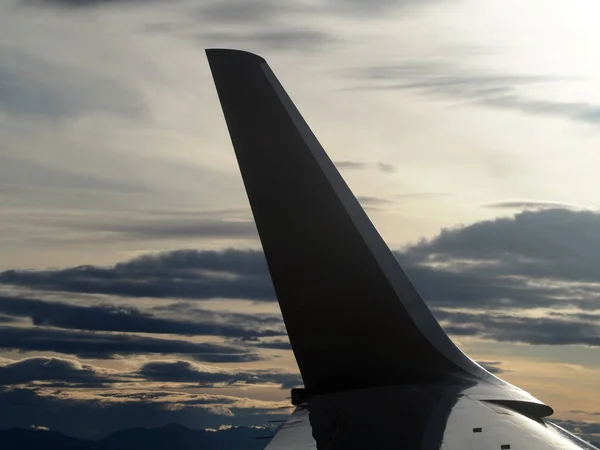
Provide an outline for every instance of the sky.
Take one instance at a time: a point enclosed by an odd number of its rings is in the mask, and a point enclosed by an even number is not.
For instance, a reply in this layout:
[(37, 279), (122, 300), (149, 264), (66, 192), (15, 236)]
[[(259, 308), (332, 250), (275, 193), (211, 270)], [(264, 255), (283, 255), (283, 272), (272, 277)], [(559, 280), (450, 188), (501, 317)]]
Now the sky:
[(289, 388), (302, 384), (287, 339), (204, 53), (206, 47), (233, 47), (256, 52), (264, 56), (447, 332), (474, 359), (554, 407), (556, 418), (597, 439), (600, 434), (600, 322), (600, 189), (598, 185), (600, 108), (598, 5), (592, 0), (504, 0), (342, 0), (273, 2), (266, 0), (0, 0), (0, 386), (0, 428), (39, 426), (82, 437), (100, 438), (120, 428), (180, 423), (193, 428), (263, 424), (289, 414)]

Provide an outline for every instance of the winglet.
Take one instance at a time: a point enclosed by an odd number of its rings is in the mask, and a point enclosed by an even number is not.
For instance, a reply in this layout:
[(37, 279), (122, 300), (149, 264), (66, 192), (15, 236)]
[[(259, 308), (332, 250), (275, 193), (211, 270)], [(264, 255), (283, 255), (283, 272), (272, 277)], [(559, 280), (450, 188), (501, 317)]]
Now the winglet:
[(292, 347), (307, 390), (314, 392), (328, 392), (356, 388), (462, 379), (501, 381), (474, 362), (458, 349), (443, 331), (387, 246), (263, 58), (253, 54), (236, 50), (210, 49), (207, 54), (211, 69)]

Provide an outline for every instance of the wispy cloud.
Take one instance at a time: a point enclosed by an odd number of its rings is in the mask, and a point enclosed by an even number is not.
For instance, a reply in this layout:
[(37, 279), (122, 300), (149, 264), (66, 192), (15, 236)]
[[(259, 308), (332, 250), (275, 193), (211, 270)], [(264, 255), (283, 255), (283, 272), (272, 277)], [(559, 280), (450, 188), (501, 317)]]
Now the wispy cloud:
[[(249, 314), (219, 312), (196, 308), (185, 313), (193, 313), (193, 320), (189, 320), (166, 317), (157, 317), (148, 312), (143, 312), (134, 307), (105, 304), (94, 306), (81, 306), (65, 303), (44, 301), (32, 298), (0, 296), (0, 311), (10, 316), (30, 318), (34, 326), (49, 326), (62, 328), (95, 331), (111, 331), (158, 334), (170, 334), (194, 336), (217, 336), (225, 338), (248, 339), (286, 334), (279, 316), (264, 316)], [(162, 308), (158, 307), (153, 311), (164, 311), (175, 304)]]
[(186, 355), (198, 361), (211, 362), (245, 362), (260, 359), (257, 355), (246, 350), (230, 345), (211, 343), (196, 343), (183, 340), (178, 340), (151, 338), (128, 334), (119, 334), (83, 332), (51, 329), (1, 326), (0, 331), (0, 348), (8, 350), (14, 350), (22, 352), (54, 352), (86, 358), (108, 359), (123, 355), (155, 354)]
[(462, 67), (458, 64), (442, 61), (433, 62), (421, 61), (411, 61), (388, 65), (374, 66), (350, 71), (349, 74), (363, 83), (356, 88), (361, 89), (404, 90), (431, 97), (449, 100), (458, 100), (469, 104), (498, 109), (505, 109), (540, 116), (556, 117), (593, 124), (600, 123), (600, 105), (581, 102), (565, 102), (536, 98), (524, 92), (524, 88), (537, 86), (557, 84), (560, 82), (571, 81), (561, 77), (546, 75), (515, 74), (485, 70), (472, 67)]
[(0, 384), (5, 385), (27, 384), (33, 382), (58, 382), (70, 386), (84, 386), (88, 388), (105, 386), (110, 383), (119, 381), (118, 373), (112, 373), (108, 370), (98, 368), (88, 364), (83, 364), (76, 360), (53, 357), (32, 357), (16, 361), (10, 360), (0, 361)]
[(384, 173), (393, 173), (396, 171), (396, 167), (392, 164), (381, 162), (374, 163), (357, 161), (344, 160), (342, 161), (336, 161), (335, 164), (338, 169), (357, 170), (375, 170)]
[(49, 58), (44, 59), (2, 46), (0, 52), (0, 111), (18, 117), (42, 118), (46, 120), (68, 119), (92, 113), (114, 114), (129, 117), (139, 117), (147, 111), (143, 96), (134, 85), (127, 84), (121, 79), (92, 72), (73, 69)]
[(147, 380), (192, 383), (202, 386), (241, 384), (261, 384), (270, 383), (279, 384), (282, 389), (289, 389), (293, 387), (302, 385), (302, 381), (298, 374), (283, 373), (272, 370), (224, 370), (192, 363), (188, 361), (174, 361), (157, 361), (144, 364), (140, 369), (138, 373)]
[(535, 209), (533, 210), (542, 209), (573, 209), (577, 210), (586, 209), (591, 209), (583, 205), (552, 201), (534, 200), (503, 200), (500, 201), (484, 203), (482, 206), (489, 208), (502, 209)]

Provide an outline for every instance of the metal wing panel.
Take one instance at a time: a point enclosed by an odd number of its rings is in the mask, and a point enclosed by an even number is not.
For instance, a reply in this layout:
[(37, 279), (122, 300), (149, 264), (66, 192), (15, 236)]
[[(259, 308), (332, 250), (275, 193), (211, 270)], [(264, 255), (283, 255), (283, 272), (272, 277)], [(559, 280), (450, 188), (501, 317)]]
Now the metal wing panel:
[(563, 430), (542, 420), (528, 417), (510, 408), (472, 398), (472, 388), (451, 386), (403, 386), (391, 388), (370, 389), (315, 397), (296, 410), (289, 420), (275, 436), (266, 450), (368, 450), (440, 450), (598, 450), (591, 445)]

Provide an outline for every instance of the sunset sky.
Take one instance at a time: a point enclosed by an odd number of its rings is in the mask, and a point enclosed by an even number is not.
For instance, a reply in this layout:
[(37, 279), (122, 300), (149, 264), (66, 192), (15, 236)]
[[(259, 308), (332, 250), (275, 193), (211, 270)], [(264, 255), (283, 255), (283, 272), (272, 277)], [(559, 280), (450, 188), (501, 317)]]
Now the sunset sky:
[(553, 407), (558, 419), (600, 439), (600, 137), (600, 29), (597, 24), (600, 7), (595, 0), (368, 0), (276, 1), (261, 0), (0, 0), (0, 410), (0, 428), (42, 426), (75, 436), (99, 438), (120, 428), (180, 423), (196, 429), (229, 424), (263, 424), (289, 413), (289, 389), (301, 383), (287, 339), (203, 49), (232, 46), (264, 56), (447, 332), (468, 355)]

